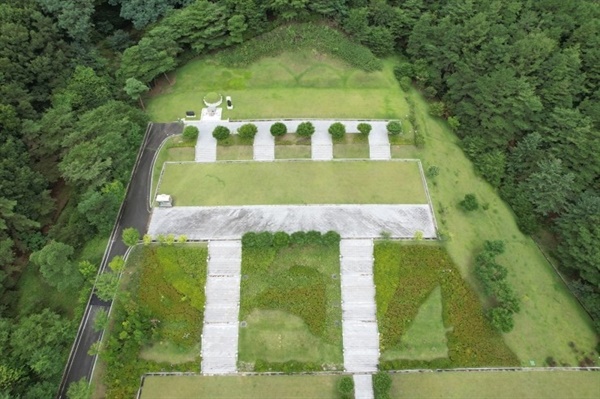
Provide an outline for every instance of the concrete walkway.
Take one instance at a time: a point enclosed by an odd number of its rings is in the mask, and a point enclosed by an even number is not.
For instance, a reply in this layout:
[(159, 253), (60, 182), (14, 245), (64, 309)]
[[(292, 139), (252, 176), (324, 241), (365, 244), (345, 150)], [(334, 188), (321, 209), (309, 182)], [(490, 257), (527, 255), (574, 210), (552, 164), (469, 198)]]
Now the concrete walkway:
[(204, 316), (204, 325), (202, 335), (201, 353), (202, 357), (201, 372), (205, 374), (224, 374), (235, 373), (237, 369), (238, 335), (238, 320), (240, 295), (241, 251), (241, 241), (210, 241), (208, 249), (209, 254), (207, 283), (206, 284), (206, 302)]
[(355, 399), (374, 399), (374, 395), (372, 383), (372, 374), (355, 374), (353, 377), (355, 387), (354, 389), (355, 395)]
[(341, 274), (342, 315), (344, 358), (344, 369), (349, 372), (373, 372), (377, 371), (379, 356), (379, 336), (376, 316), (375, 289), (373, 278), (373, 241), (369, 239), (358, 240), (354, 239), (343, 239), (340, 243)]
[(212, 132), (218, 124), (216, 123), (210, 123), (206, 122), (201, 126), (197, 126), (199, 129), (199, 133), (197, 143), (195, 149), (195, 162), (215, 162), (217, 158), (217, 143), (216, 139), (212, 136)]
[(147, 234), (155, 237), (160, 234), (185, 234), (190, 240), (233, 239), (240, 239), (243, 234), (249, 231), (284, 231), (288, 232), (316, 230), (323, 232), (330, 230), (338, 231), (343, 238), (379, 238), (382, 232), (388, 232), (391, 238), (413, 238), (416, 231), (422, 231), (424, 238), (435, 238), (436, 234), (431, 209), (427, 204), (420, 205), (297, 205), (253, 206), (191, 207), (154, 208)]
[(373, 129), (369, 135), (369, 143), (370, 159), (375, 160), (391, 160), (391, 152), (389, 139), (385, 123), (379, 123), (373, 125)]
[(254, 139), (253, 148), (253, 159), (256, 161), (273, 161), (275, 158), (275, 147), (274, 138), (270, 132), (270, 124), (261, 123), (259, 128), (257, 124), (258, 131)]
[(311, 138), (311, 158), (314, 160), (333, 160), (333, 145), (331, 136), (328, 132), (328, 126), (315, 126), (315, 132)]

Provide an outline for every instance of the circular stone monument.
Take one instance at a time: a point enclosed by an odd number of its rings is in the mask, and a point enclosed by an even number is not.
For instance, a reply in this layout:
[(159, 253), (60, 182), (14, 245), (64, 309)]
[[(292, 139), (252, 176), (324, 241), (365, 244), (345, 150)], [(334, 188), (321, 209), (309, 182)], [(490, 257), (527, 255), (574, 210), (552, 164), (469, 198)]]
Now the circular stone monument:
[(219, 94), (215, 92), (210, 92), (204, 96), (203, 101), (207, 108), (209, 115), (214, 115), (218, 106), (221, 105), (222, 101), (222, 96)]

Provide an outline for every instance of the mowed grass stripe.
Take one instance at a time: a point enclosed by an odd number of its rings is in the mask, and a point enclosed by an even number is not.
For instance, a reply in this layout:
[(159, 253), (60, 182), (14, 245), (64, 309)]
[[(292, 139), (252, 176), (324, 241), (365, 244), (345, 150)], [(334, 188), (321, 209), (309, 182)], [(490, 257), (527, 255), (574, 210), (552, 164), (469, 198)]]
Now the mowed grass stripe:
[(364, 161), (342, 162), (281, 162), (269, 163), (251, 162), (204, 164), (167, 164), (158, 192), (172, 195), (177, 206), (258, 205), (337, 204), (426, 204), (426, 197), (417, 162), (384, 162)]
[(600, 381), (598, 372), (550, 371), (546, 372), (463, 372), (400, 374), (392, 375), (392, 386), (389, 397), (398, 398), (424, 399), (435, 398), (469, 398), (488, 399), (511, 398), (577, 398), (581, 399), (592, 398), (598, 398), (600, 394)]
[(144, 382), (141, 399), (177, 399), (200, 398), (223, 399), (247, 399), (256, 398), (265, 399), (272, 398), (303, 399), (307, 398), (316, 399), (334, 399), (339, 397), (337, 390), (337, 384), (341, 376), (337, 375), (315, 375), (305, 376), (298, 375), (296, 376), (174, 376), (165, 377), (161, 376), (147, 377)]

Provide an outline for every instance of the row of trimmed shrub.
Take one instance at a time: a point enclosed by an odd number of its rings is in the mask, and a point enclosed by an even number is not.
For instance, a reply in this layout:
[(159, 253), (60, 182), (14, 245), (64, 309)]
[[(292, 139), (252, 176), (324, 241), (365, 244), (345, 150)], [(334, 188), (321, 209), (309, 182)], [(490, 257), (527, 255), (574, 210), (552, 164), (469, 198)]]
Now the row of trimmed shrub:
[(245, 67), (267, 56), (272, 57), (291, 49), (308, 49), (331, 54), (341, 59), (350, 65), (368, 72), (382, 69), (383, 63), (367, 48), (350, 40), (342, 33), (323, 24), (313, 23), (305, 23), (284, 26), (259, 36), (238, 46), (223, 51), (218, 54), (220, 61), (227, 66), (240, 67)]
[(323, 371), (324, 369), (322, 365), (314, 362), (303, 362), (292, 360), (285, 362), (270, 362), (266, 360), (262, 359), (256, 359), (254, 366), (254, 372), (281, 372), (286, 373), (309, 372)]
[(290, 245), (300, 245), (311, 244), (329, 246), (338, 246), (341, 238), (338, 232), (333, 231), (329, 231), (324, 234), (318, 231), (312, 230), (306, 232), (300, 231), (289, 234), (283, 231), (279, 231), (274, 233), (270, 232), (249, 232), (243, 235), (242, 240), (243, 247), (254, 248), (270, 248), (268, 247), (282, 248)]
[[(251, 123), (248, 123), (241, 126), (238, 130), (239, 136), (244, 139), (253, 139), (257, 133), (257, 126)], [(311, 137), (315, 131), (314, 125), (310, 121), (306, 121), (299, 124), (295, 133), (303, 137)], [(346, 126), (340, 122), (335, 122), (328, 129), (329, 134), (335, 139), (342, 139), (346, 133)], [(220, 125), (215, 128), (212, 133), (213, 137), (219, 141), (227, 140), (231, 133), (229, 128)], [(275, 122), (270, 128), (270, 133), (275, 137), (279, 137), (288, 133), (287, 126), (281, 122)], [(395, 136), (402, 134), (402, 125), (400, 121), (390, 121), (386, 126), (388, 134)], [(363, 135), (368, 136), (373, 127), (367, 123), (360, 123), (357, 127), (358, 131)], [(195, 127), (194, 135), (188, 135), (190, 140), (197, 138), (198, 131)]]
[(513, 314), (520, 311), (520, 301), (509, 284), (506, 279), (508, 272), (506, 267), (497, 263), (495, 257), (503, 253), (505, 249), (504, 242), (500, 240), (494, 241), (485, 241), (483, 251), (476, 256), (475, 263), (475, 273), (482, 285), (485, 293), (493, 299), (495, 304), (492, 308), (488, 310), (487, 314), (493, 326), (500, 331), (505, 332), (511, 331), (514, 327)]

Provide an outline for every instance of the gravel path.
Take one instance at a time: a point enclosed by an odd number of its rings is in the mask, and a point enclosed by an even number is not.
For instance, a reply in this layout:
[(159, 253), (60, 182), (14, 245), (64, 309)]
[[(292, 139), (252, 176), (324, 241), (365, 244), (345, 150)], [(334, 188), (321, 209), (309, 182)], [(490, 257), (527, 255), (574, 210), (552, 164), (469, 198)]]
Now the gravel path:
[(201, 373), (206, 374), (227, 374), (237, 372), (238, 332), (238, 322), (240, 291), (241, 255), (241, 241), (209, 241), (209, 248), (208, 274), (206, 286), (206, 302), (204, 316), (204, 324), (202, 336), (202, 356)]
[(376, 316), (375, 289), (373, 278), (373, 241), (369, 239), (343, 239), (340, 243), (341, 275), (342, 316), (344, 358), (344, 369), (349, 372), (376, 372), (379, 356), (379, 336)]
[(154, 208), (147, 234), (155, 237), (160, 234), (185, 234), (190, 240), (233, 239), (240, 239), (243, 234), (249, 231), (284, 231), (289, 232), (315, 230), (323, 232), (330, 230), (338, 231), (343, 238), (379, 238), (382, 232), (388, 232), (391, 238), (413, 238), (416, 231), (422, 231), (424, 238), (435, 238), (436, 234), (431, 209), (427, 204), (421, 205), (303, 205), (196, 207)]

